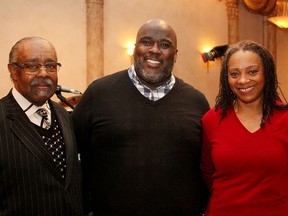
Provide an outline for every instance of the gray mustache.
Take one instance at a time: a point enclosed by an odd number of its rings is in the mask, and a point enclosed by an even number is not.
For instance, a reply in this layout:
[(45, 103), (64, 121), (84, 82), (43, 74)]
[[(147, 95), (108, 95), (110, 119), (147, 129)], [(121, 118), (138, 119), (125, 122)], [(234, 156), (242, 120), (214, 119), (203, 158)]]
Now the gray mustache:
[(53, 86), (53, 81), (51, 79), (47, 78), (37, 78), (39, 79), (35, 79), (31, 82), (31, 86), (42, 85), (46, 85)]

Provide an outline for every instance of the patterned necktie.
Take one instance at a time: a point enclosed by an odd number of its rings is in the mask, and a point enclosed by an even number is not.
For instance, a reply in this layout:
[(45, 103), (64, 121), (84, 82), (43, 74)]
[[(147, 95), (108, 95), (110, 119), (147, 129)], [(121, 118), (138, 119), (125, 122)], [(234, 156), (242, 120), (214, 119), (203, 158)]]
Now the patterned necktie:
[(43, 128), (48, 129), (50, 128), (51, 124), (48, 119), (48, 113), (46, 109), (42, 108), (39, 109), (35, 112), (40, 115), (42, 118), (40, 126)]

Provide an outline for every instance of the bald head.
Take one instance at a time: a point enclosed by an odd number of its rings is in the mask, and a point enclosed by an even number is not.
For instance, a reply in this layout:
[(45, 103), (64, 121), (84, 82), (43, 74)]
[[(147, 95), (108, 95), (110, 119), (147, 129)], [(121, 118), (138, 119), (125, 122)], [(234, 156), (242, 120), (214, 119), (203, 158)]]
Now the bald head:
[(167, 37), (171, 39), (172, 44), (175, 49), (177, 49), (177, 39), (176, 34), (174, 30), (166, 21), (159, 19), (152, 19), (150, 20), (149, 20), (141, 26), (139, 30), (138, 31), (136, 39), (136, 44), (143, 36), (143, 35), (147, 34), (148, 30), (149, 32), (153, 31), (154, 36), (156, 36), (160, 33), (165, 32)]

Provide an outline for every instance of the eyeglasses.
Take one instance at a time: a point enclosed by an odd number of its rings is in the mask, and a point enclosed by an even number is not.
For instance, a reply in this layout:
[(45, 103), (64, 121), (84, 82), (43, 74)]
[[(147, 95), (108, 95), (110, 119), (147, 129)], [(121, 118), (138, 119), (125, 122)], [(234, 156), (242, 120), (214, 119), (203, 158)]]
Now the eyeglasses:
[(61, 63), (53, 62), (44, 64), (32, 63), (25, 63), (20, 65), (17, 63), (12, 63), (12, 65), (16, 66), (22, 69), (25, 73), (30, 75), (34, 75), (38, 74), (41, 70), (43, 68), (48, 73), (53, 74), (59, 71), (60, 67), (61, 67)]

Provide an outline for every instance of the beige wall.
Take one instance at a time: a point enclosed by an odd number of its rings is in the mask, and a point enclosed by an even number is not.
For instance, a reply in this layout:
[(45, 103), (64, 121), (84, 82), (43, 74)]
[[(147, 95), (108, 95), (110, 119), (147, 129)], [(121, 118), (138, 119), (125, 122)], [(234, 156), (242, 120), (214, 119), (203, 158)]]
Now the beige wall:
[(86, 62), (85, 58), (86, 50), (86, 44), (85, 40), (86, 34), (86, 15), (85, 0), (5, 0), (1, 0), (0, 5), (0, 13), (1, 17), (0, 22), (1, 29), (0, 40), (0, 77), (1, 81), (0, 90), (0, 97), (4, 97), (12, 86), (7, 67), (8, 59), (8, 55), (12, 46), (20, 39), (27, 36), (41, 36), (51, 41), (56, 48), (58, 55), (58, 59), (62, 64), (59, 74), (59, 84), (81, 90), (85, 90), (86, 79), (85, 75), (86, 71)]
[(281, 95), (282, 100), (288, 100), (288, 30), (280, 29), (278, 29), (277, 32), (277, 69), (278, 75), (279, 85), (284, 95), (284, 97)]
[[(110, 74), (129, 67), (130, 59), (126, 52), (127, 43), (134, 40), (138, 28), (147, 20), (153, 18), (162, 18), (169, 22), (176, 30), (178, 37), (178, 47), (179, 51), (174, 73), (201, 91), (205, 94), (211, 106), (213, 106), (218, 90), (219, 69), (220, 61), (209, 62), (209, 68), (202, 61), (200, 54), (204, 48), (227, 44), (228, 39), (227, 32), (227, 21), (225, 1), (213, 0), (194, 1), (186, 0), (104, 0), (104, 75)], [(0, 97), (4, 97), (12, 86), (7, 69), (8, 53), (16, 41), (25, 36), (37, 35), (49, 39), (57, 49), (59, 61), (63, 66), (59, 73), (59, 84), (82, 91), (87, 88), (86, 79), (86, 4), (84, 0), (1, 0), (0, 7), (0, 24), (1, 28), (0, 43)], [(278, 51), (279, 57), (278, 62), (282, 64), (280, 68), (283, 73), (287, 70), (287, 59), (283, 57), (287, 51)], [(282, 42), (287, 36), (287, 32), (278, 33), (278, 45), (282, 46)], [(283, 81), (288, 80), (288, 75), (279, 76)], [(62, 93), (65, 97), (69, 97), (74, 95)], [(288, 88), (282, 88), (288, 93)]]

